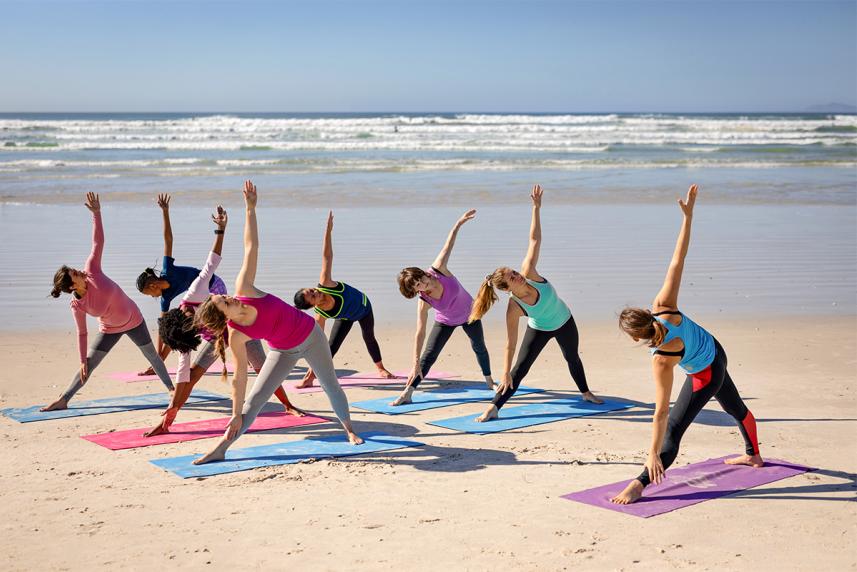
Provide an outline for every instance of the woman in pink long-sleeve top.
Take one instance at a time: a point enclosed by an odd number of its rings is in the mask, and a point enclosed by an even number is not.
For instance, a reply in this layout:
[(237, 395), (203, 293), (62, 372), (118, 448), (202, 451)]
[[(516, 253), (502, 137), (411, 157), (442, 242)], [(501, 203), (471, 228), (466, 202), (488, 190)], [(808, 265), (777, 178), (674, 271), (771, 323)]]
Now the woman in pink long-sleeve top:
[[(41, 410), (46, 411), (65, 409), (73, 396), (86, 382), (93, 371), (123, 335), (127, 334), (148, 360), (163, 383), (170, 391), (174, 389), (165, 366), (155, 349), (140, 310), (115, 282), (105, 275), (101, 268), (101, 261), (104, 243), (104, 235), (101, 217), (99, 196), (93, 193), (87, 193), (85, 205), (93, 214), (93, 248), (82, 271), (63, 265), (55, 275), (51, 296), (58, 298), (62, 292), (71, 293), (73, 297), (70, 306), (77, 326), (80, 367), (71, 384), (58, 400)], [(98, 318), (99, 330), (87, 354), (87, 331), (86, 314)]]

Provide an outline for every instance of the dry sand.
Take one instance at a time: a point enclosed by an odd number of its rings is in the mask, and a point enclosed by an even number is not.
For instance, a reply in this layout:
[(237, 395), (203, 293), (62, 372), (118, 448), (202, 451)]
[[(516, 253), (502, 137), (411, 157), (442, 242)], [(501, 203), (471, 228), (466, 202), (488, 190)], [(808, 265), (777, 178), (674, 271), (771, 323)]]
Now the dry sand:
[[(646, 351), (621, 338), (614, 323), (581, 322), (582, 354), (594, 392), (641, 402), (625, 412), (575, 419), (487, 436), (459, 434), (425, 424), (429, 420), (482, 411), (482, 405), (459, 406), (394, 417), (353, 410), (352, 415), (359, 431), (378, 430), (426, 442), (424, 447), (344, 459), (275, 467), (202, 479), (183, 480), (148, 463), (148, 459), (207, 451), (211, 440), (112, 452), (78, 438), (84, 434), (149, 425), (158, 415), (152, 410), (25, 424), (0, 418), (6, 452), (0, 473), (3, 570), (162, 569), (427, 570), (640, 570), (661, 569), (840, 570), (857, 568), (857, 465), (856, 332), (854, 316), (711, 323), (700, 316), (727, 349), (732, 377), (757, 418), (763, 455), (816, 466), (820, 470), (646, 520), (559, 499), (561, 494), (637, 475), (649, 442), (653, 385)], [(43, 403), (58, 395), (72, 374), (76, 363), (74, 336), (71, 331), (0, 336), (7, 364), (0, 380), (3, 407)], [(743, 443), (731, 419), (712, 401), (686, 435), (676, 466), (741, 451)], [(107, 372), (139, 368), (142, 359), (129, 341), (122, 341), (78, 396), (78, 400), (159, 391), (159, 382), (127, 384), (109, 379)], [(525, 383), (564, 392), (574, 389), (556, 346), (549, 346)], [(412, 330), (382, 327), (380, 338), (388, 368), (408, 368)], [(479, 380), (477, 366), (464, 336), (456, 333), (437, 367)], [(237, 448), (338, 432), (332, 424), (243, 436)], [(352, 333), (336, 361), (338, 367), (364, 370), (370, 365), (359, 336)], [(328, 415), (332, 412), (323, 394), (294, 396), (299, 406)], [(503, 328), (489, 327), (487, 333), (496, 372), (501, 366)], [(182, 411), (179, 422), (226, 414), (225, 405)], [(396, 394), (394, 387), (347, 390), (351, 401)], [(202, 388), (228, 392), (217, 379), (205, 379)], [(551, 398), (544, 394), (514, 399), (509, 405)]]

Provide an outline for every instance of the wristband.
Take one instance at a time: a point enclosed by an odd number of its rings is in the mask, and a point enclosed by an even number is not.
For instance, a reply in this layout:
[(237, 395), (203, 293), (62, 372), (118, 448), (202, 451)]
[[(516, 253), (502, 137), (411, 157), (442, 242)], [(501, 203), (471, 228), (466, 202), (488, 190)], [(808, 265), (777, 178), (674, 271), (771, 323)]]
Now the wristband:
[(215, 229), (214, 232), (214, 234), (218, 235), (222, 235), (226, 232), (225, 231), (224, 229)]

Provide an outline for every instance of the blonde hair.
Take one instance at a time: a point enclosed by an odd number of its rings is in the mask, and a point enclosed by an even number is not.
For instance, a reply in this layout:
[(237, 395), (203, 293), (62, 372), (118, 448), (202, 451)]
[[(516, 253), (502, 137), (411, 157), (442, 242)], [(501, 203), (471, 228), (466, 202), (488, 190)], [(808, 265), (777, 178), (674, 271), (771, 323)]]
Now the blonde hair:
[(633, 307), (627, 307), (620, 312), (619, 321), (619, 325), (621, 330), (633, 338), (648, 341), (648, 347), (655, 348), (661, 345), (667, 333), (666, 329), (655, 317), (650, 310)]
[(509, 286), (504, 277), (505, 272), (510, 269), (507, 267), (499, 267), (485, 278), (474, 300), (468, 322), (469, 323), (479, 320), (485, 315), (494, 303), (499, 301), (493, 287), (503, 291), (508, 291)]
[[(225, 353), (227, 330), (227, 319), (224, 313), (216, 307), (210, 295), (195, 311), (194, 319), (194, 326), (198, 328), (204, 328), (208, 330), (215, 339), (215, 352), (225, 365), (226, 359)], [(227, 380), (225, 371), (222, 375), (222, 379)]]

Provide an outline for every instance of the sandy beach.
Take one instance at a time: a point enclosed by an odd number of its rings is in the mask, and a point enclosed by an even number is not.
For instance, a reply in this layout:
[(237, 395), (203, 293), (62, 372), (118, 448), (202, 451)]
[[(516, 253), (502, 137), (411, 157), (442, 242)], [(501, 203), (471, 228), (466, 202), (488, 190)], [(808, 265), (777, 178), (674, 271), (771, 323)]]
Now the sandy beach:
[[(362, 570), (392, 569), (633, 570), (676, 569), (839, 570), (854, 568), (857, 527), (854, 375), (857, 346), (854, 317), (720, 320), (698, 316), (727, 348), (731, 374), (758, 421), (762, 455), (819, 467), (812, 472), (645, 520), (561, 499), (559, 495), (632, 477), (638, 473), (649, 438), (653, 389), (647, 352), (622, 338), (613, 322), (581, 321), (581, 353), (594, 392), (633, 401), (632, 409), (484, 436), (452, 432), (425, 424), (429, 420), (482, 411), (474, 404), (391, 417), (352, 410), (357, 431), (377, 430), (422, 441), (426, 446), (357, 457), (267, 468), (203, 479), (181, 479), (146, 462), (150, 459), (206, 451), (210, 440), (113, 452), (78, 438), (83, 434), (146, 426), (158, 418), (152, 410), (25, 424), (2, 418), (2, 437), (11, 452), (0, 473), (0, 503), (3, 507), (2, 549), (8, 570), (107, 568), (261, 569)], [(76, 361), (70, 331), (18, 335), (2, 334), (0, 345), (12, 356), (0, 379), (2, 406), (27, 406), (58, 394)], [(675, 466), (740, 452), (741, 439), (732, 421), (712, 400), (686, 435)], [(160, 390), (158, 382), (126, 384), (108, 378), (108, 372), (138, 368), (138, 353), (128, 341), (120, 343), (80, 394), (79, 400)], [(550, 345), (525, 382), (550, 392), (515, 398), (509, 406), (574, 393), (558, 349)], [(478, 369), (463, 335), (457, 334), (436, 367), (461, 373), (463, 380), (479, 380)], [(412, 331), (405, 326), (384, 328), (378, 337), (390, 367), (407, 367)], [(337, 433), (330, 423), (243, 436), (242, 447)], [(366, 370), (369, 361), (358, 335), (349, 337), (335, 363), (344, 370)], [(226, 415), (228, 403), (184, 409), (179, 422)], [(322, 416), (333, 414), (323, 394), (295, 395), (296, 404)], [(348, 389), (350, 401), (396, 394), (394, 387)], [(504, 342), (500, 328), (488, 328), (487, 339), (495, 363)], [(214, 376), (200, 383), (205, 389), (226, 393), (228, 388)]]

